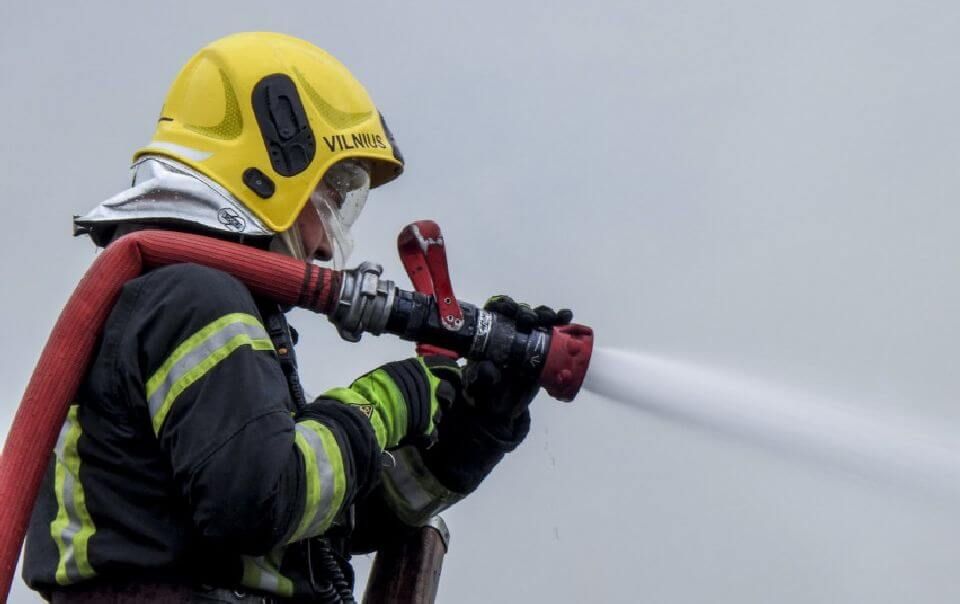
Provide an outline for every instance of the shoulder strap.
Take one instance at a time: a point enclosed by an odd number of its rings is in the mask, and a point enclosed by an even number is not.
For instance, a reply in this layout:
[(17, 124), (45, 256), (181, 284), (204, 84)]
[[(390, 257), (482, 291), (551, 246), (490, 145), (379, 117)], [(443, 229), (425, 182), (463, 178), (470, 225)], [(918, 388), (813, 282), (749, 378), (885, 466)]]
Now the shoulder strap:
[(287, 380), (290, 392), (297, 409), (298, 410), (307, 404), (306, 398), (298, 376), (297, 362), (294, 347), (297, 341), (296, 333), (287, 321), (285, 316), (278, 306), (274, 304), (263, 304), (262, 309), (264, 324), (276, 350), (283, 372)]

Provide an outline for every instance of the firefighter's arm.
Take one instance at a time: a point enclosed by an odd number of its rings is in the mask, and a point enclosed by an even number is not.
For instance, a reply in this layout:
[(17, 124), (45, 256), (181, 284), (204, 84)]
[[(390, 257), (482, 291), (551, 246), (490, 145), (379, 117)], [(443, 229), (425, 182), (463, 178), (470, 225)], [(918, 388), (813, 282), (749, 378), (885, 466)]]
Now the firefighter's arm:
[[(440, 414), (440, 408), (448, 406), (454, 394), (453, 387), (432, 374), (421, 359), (414, 358), (387, 364), (358, 378), (350, 387), (332, 389), (307, 406), (298, 416), (297, 443), (309, 465), (314, 454), (317, 466), (344, 467), (344, 472), (356, 474), (358, 478), (344, 483), (357, 485), (354, 489), (344, 488), (336, 476), (319, 474), (316, 485), (308, 484), (305, 511), (292, 539), (299, 539), (321, 533), (344, 501), (363, 501), (378, 483), (382, 451), (406, 442), (428, 442), (435, 433), (435, 420)], [(345, 449), (362, 452), (364, 459), (354, 454), (352, 464), (341, 463), (338, 452)]]
[(350, 387), (332, 389), (302, 409), (296, 417), (295, 443), (304, 465), (303, 506), (293, 532), (284, 537), (286, 541), (295, 541), (321, 534), (328, 528), (339, 511), (354, 501), (363, 499), (378, 483), (382, 452), (401, 443), (429, 441), (435, 434), (435, 420), (443, 407), (448, 407), (456, 393), (452, 386), (432, 374), (421, 359), (415, 358), (387, 364), (357, 379)]
[(257, 555), (293, 540), (322, 533), (339, 510), (375, 481), (380, 449), (374, 429), (359, 411), (328, 403), (314, 403), (294, 418), (288, 385), (252, 297), (244, 286), (225, 273), (194, 265), (177, 265), (156, 270), (137, 280), (138, 289), (125, 291), (123, 296), (134, 298), (117, 369), (122, 392), (129, 393), (133, 410), (154, 435), (156, 444), (168, 461), (173, 491), (157, 504), (189, 514), (199, 535), (232, 551)]

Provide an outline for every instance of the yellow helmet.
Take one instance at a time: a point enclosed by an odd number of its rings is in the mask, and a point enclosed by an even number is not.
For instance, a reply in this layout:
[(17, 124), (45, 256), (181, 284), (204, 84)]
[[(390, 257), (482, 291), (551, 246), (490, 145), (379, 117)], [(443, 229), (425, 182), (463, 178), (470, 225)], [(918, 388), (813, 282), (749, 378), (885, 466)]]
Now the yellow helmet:
[(388, 128), (364, 88), (341, 63), (321, 49), (305, 41), (277, 33), (257, 32), (234, 34), (213, 42), (195, 55), (178, 74), (166, 98), (153, 140), (135, 153), (134, 160), (144, 155), (165, 155), (191, 167), (219, 183), (276, 233), (288, 230), (329, 167), (345, 158), (363, 158), (370, 162), (372, 188), (396, 178), (403, 170), (403, 159)]

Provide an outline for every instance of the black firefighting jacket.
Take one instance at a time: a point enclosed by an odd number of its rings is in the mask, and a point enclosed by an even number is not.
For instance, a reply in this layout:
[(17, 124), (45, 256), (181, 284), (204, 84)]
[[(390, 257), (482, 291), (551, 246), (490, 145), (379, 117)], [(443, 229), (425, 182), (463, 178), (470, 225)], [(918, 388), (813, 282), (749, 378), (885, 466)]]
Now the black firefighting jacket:
[[(364, 550), (377, 548), (378, 532), (421, 522), (473, 490), (494, 465), (526, 435), (528, 418), (504, 432), (455, 409), (441, 422), (439, 443), (427, 452), (408, 445), (393, 452), (387, 465), (366, 415), (328, 395), (306, 403), (299, 385), (289, 329), (277, 305), (255, 300), (243, 284), (225, 273), (188, 263), (157, 269), (127, 283), (107, 321), (91, 365), (61, 431), (29, 526), (23, 571), (28, 586), (43, 592), (99, 581), (157, 581), (247, 589), (288, 597), (318, 597), (353, 579), (346, 561), (354, 522)], [(341, 575), (329, 576), (331, 548)], [(377, 511), (354, 515), (354, 509)]]

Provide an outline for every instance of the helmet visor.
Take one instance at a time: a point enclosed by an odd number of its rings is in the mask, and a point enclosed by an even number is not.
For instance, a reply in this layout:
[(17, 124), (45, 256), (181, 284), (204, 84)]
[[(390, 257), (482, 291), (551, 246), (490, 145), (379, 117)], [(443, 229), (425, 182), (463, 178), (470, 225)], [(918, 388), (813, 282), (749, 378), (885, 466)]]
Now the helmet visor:
[(321, 182), (310, 197), (310, 201), (318, 212), (326, 235), (331, 247), (333, 266), (338, 269), (343, 268), (353, 248), (351, 229), (356, 222), (366, 203), (371, 183), (369, 165), (365, 160), (347, 159), (333, 165), (326, 171)]
[(363, 160), (349, 159), (337, 163), (327, 170), (323, 177), (323, 181), (336, 192), (339, 198), (338, 208), (340, 219), (347, 228), (353, 226), (365, 206), (371, 183), (369, 163)]

